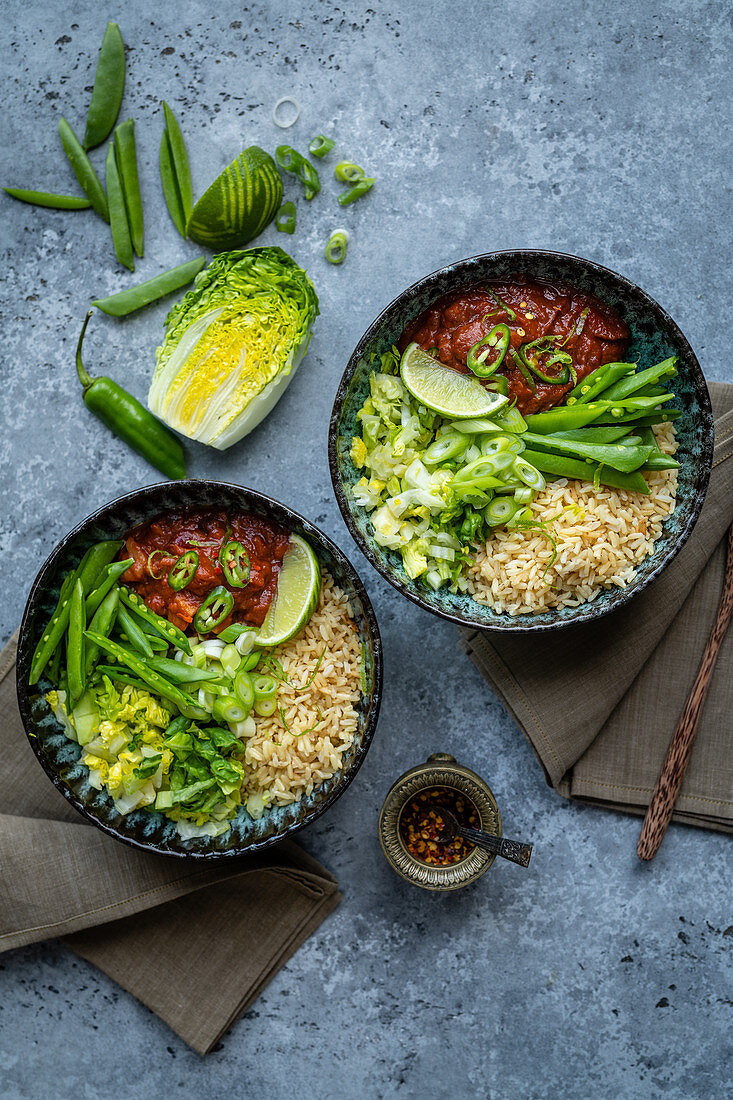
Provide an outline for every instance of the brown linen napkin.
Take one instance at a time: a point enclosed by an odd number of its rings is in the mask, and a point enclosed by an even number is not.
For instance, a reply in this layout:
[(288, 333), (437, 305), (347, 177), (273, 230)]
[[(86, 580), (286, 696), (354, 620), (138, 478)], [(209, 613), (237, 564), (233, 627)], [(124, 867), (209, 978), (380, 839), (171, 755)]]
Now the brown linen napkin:
[[(561, 795), (636, 814), (645, 813), (672, 734), (697, 670), (717, 609), (723, 583), (726, 535), (733, 513), (733, 386), (712, 382), (710, 388), (716, 422), (713, 470), (704, 508), (689, 541), (659, 579), (625, 607), (597, 621), (539, 637), (519, 636), (505, 638), (489, 632), (461, 630), (461, 644), (527, 736), (544, 768), (547, 780)], [(733, 833), (733, 629), (723, 643), (673, 820)]]
[(144, 853), (117, 842), (83, 820), (52, 785), (35, 758), (23, 730), (15, 694), (15, 639), (11, 639), (0, 657), (0, 952), (57, 936), (156, 1012), (197, 1052), (206, 1053), (341, 900), (334, 877), (297, 846), (287, 841), (263, 853), (211, 865)]

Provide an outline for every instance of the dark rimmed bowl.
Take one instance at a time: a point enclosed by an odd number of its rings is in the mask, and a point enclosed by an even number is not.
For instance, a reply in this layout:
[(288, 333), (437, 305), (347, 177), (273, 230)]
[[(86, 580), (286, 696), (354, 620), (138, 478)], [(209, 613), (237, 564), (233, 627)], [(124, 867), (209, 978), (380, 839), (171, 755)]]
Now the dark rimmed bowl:
[[(459, 261), (430, 274), (406, 289), (372, 322), (352, 353), (336, 394), (329, 430), (329, 462), (335, 494), (347, 527), (365, 557), (401, 594), (425, 609), (465, 627), (520, 633), (544, 631), (595, 619), (623, 605), (658, 577), (686, 542), (700, 514), (707, 489), (713, 452), (713, 418), (708, 390), (698, 360), (678, 326), (654, 299), (626, 278), (591, 261), (571, 255), (539, 250), (511, 250), (480, 255)], [(398, 342), (407, 325), (440, 296), (489, 280), (519, 275), (572, 284), (590, 293), (622, 315), (633, 335), (627, 358), (647, 366), (674, 354), (678, 356), (678, 375), (671, 383), (684, 414), (675, 422), (680, 448), (681, 468), (679, 472), (677, 504), (650, 556), (639, 565), (635, 580), (625, 588), (604, 590), (592, 601), (575, 608), (552, 609), (541, 613), (512, 616), (479, 604), (466, 594), (452, 593), (445, 588), (434, 592), (407, 577), (398, 554), (380, 546), (372, 538), (368, 513), (353, 502), (350, 489), (361, 476), (352, 463), (349, 452), (357, 427), (356, 415), (369, 393), (369, 376), (380, 356)]]
[[(375, 731), (381, 699), (382, 677), (382, 646), (377, 623), (369, 598), (354, 567), (332, 541), (310, 522), (286, 506), (252, 489), (202, 479), (152, 485), (114, 500), (89, 516), (62, 539), (41, 569), (32, 586), (21, 625), (17, 661), (17, 692), (21, 716), (32, 748), (53, 783), (81, 815), (114, 838), (146, 851), (211, 861), (234, 857), (270, 846), (310, 824), (339, 798), (356, 774), (365, 757)], [(42, 630), (56, 606), (62, 577), (75, 566), (89, 546), (105, 538), (117, 537), (168, 508), (237, 508), (267, 518), (308, 539), (320, 561), (349, 598), (364, 649), (366, 686), (357, 705), (358, 727), (354, 744), (344, 757), (344, 768), (310, 795), (289, 806), (270, 809), (256, 822), (242, 809), (226, 834), (182, 840), (171, 822), (159, 813), (141, 809), (124, 816), (116, 812), (111, 796), (88, 785), (88, 769), (79, 763), (80, 747), (65, 736), (43, 695), (51, 686), (43, 676), (38, 686), (28, 687), (31, 658)]]

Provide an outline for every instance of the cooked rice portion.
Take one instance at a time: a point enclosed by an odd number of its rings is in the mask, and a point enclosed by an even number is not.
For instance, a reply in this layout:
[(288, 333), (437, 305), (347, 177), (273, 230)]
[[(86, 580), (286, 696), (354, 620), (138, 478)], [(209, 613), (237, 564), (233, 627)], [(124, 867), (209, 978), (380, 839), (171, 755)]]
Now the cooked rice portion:
[[(555, 549), (549, 538), (540, 530), (498, 529), (476, 555), (468, 570), (469, 592), (476, 601), (491, 606), (495, 611), (516, 615), (541, 612), (551, 608), (572, 607), (594, 600), (603, 589), (626, 586), (634, 579), (638, 564), (651, 553), (666, 519), (674, 511), (677, 487), (677, 470), (645, 474), (651, 493), (647, 495), (561, 478), (549, 482), (530, 507), (536, 520), (546, 524), (556, 543), (557, 555), (551, 565)], [(670, 422), (653, 428), (662, 451), (673, 455), (677, 449), (674, 426)]]
[(269, 795), (268, 805), (285, 805), (299, 800), (341, 769), (343, 754), (352, 746), (357, 729), (356, 704), (360, 696), (361, 674), (361, 647), (357, 628), (346, 595), (324, 571), (321, 595), (317, 608), (307, 625), (296, 637), (275, 650), (290, 684), (279, 683), (277, 698), (291, 732), (286, 729), (279, 708), (271, 718), (256, 717), (256, 733), (248, 739), (245, 760), (248, 776), (245, 794)]

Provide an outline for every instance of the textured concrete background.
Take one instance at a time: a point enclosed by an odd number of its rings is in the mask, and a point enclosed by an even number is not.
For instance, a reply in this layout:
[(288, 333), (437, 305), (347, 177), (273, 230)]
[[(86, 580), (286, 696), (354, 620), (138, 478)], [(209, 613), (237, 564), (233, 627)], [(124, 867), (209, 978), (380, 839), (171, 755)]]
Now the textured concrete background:
[[(652, 867), (635, 860), (639, 821), (565, 803), (549, 790), (527, 744), (458, 648), (456, 630), (402, 601), (358, 555), (337, 513), (326, 466), (326, 428), (332, 397), (349, 351), (374, 315), (404, 286), (447, 261), (497, 247), (536, 246), (578, 252), (637, 280), (671, 312), (694, 346), (710, 379), (732, 379), (725, 268), (730, 255), (725, 189), (730, 176), (725, 113), (730, 40), (725, 3), (549, 0), (355, 3), (177, 3), (2, 2), (5, 106), (0, 123), (1, 183), (74, 190), (55, 129), (62, 113), (81, 131), (106, 18), (119, 20), (129, 52), (123, 115), (136, 118), (146, 221), (146, 257), (134, 278), (116, 265), (107, 229), (93, 214), (35, 210), (1, 197), (4, 299), (1, 433), (3, 591), (0, 632), (4, 641), (18, 624), (29, 583), (57, 539), (86, 513), (118, 494), (157, 478), (82, 408), (72, 351), (90, 298), (126, 287), (198, 252), (178, 237), (164, 209), (157, 173), (162, 97), (177, 111), (187, 139), (197, 194), (244, 145), (273, 147), (284, 139), (270, 119), (274, 100), (291, 92), (302, 102), (301, 120), (284, 138), (301, 148), (321, 129), (336, 136), (339, 150), (380, 177), (372, 195), (342, 212), (326, 161), (324, 193), (305, 208), (293, 239), (268, 231), (262, 240), (286, 245), (315, 279), (323, 314), (305, 364), (276, 410), (255, 434), (226, 454), (190, 447), (189, 472), (256, 486), (313, 517), (354, 559), (375, 602), (386, 647), (386, 691), (380, 727), (365, 767), (338, 805), (301, 839), (340, 879), (345, 901), (208, 1058), (196, 1057), (149, 1011), (54, 941), (12, 953), (0, 960), (0, 1092), (7, 1098), (143, 1096), (376, 1097), (718, 1098), (730, 1093), (731, 848), (720, 836), (674, 826)], [(448, 750), (489, 779), (501, 806), (507, 833), (536, 842), (530, 871), (498, 865), (477, 887), (453, 897), (428, 897), (400, 883), (383, 862), (375, 836), (377, 810), (394, 777), (435, 750)], [(167, 305), (122, 322), (96, 316), (87, 336), (87, 365), (145, 395)], [(325, 238), (340, 223), (354, 235), (346, 264), (333, 269), (321, 258)]]

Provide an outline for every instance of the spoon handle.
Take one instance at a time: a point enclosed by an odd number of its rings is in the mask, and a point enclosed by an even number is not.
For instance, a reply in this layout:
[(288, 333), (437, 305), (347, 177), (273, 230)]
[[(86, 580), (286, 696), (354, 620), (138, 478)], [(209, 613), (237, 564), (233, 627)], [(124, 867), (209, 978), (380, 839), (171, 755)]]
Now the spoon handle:
[(654, 857), (661, 844), (674, 809), (691, 753), (700, 717), (715, 666), (719, 650), (733, 615), (733, 525), (728, 532), (726, 573), (723, 590), (715, 621), (695, 680), (684, 706), (668, 749), (667, 754), (644, 819), (637, 847), (637, 856), (647, 862)]
[(532, 845), (526, 844), (506, 838), (493, 836), (471, 828), (462, 826), (458, 833), (465, 841), (469, 842), (482, 849), (498, 855), (514, 863), (524, 867), (528, 866), (532, 852)]

